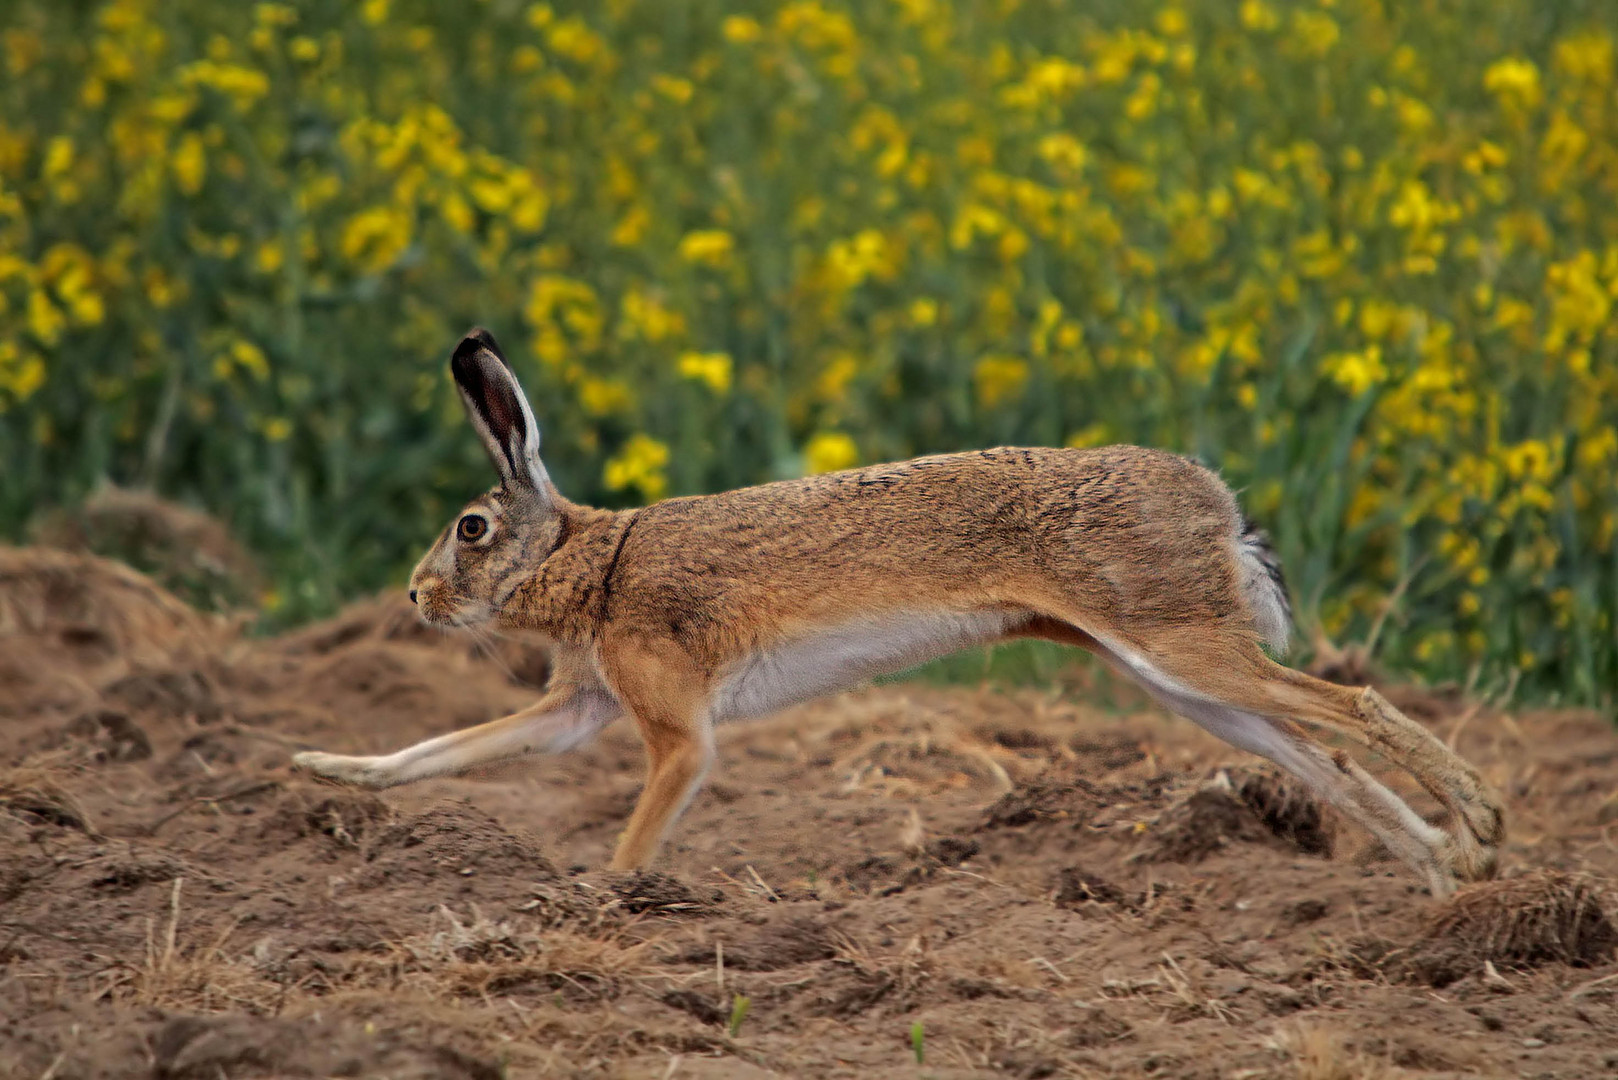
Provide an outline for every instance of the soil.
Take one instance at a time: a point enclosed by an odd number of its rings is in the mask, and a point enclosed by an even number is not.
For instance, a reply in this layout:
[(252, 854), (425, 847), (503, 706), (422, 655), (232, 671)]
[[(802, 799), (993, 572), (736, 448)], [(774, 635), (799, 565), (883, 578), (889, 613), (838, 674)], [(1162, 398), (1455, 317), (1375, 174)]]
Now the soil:
[[(530, 704), (544, 652), (508, 642), (495, 653), (415, 627), (401, 598), (370, 600), (330, 623), (276, 639), (248, 639), (113, 563), (38, 549), (0, 549), (0, 1077), (88, 1077), (968, 1077), (1340, 1078), (1418, 1076), (1590, 1077), (1618, 1073), (1618, 910), (1618, 735), (1603, 717), (1580, 711), (1500, 711), (1454, 694), (1387, 685), (1392, 701), (1458, 747), (1507, 797), (1511, 830), (1500, 878), (1437, 903), (1375, 844), (1270, 769), (1114, 687), (1088, 696), (1083, 674), (1059, 692), (894, 684), (847, 693), (720, 733), (721, 762), (648, 873), (601, 870), (642, 782), (639, 741), (622, 722), (582, 752), (376, 794), (319, 784), (288, 772), (295, 749), (379, 752)], [(1361, 754), (1403, 794), (1413, 785)]]

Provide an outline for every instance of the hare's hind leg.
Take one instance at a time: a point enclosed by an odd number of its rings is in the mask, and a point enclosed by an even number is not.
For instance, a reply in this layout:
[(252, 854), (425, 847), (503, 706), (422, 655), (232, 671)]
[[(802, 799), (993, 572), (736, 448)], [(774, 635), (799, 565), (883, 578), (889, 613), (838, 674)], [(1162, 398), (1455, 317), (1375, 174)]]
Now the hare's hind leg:
[(1498, 797), (1471, 766), (1429, 731), (1403, 714), (1373, 688), (1356, 689), (1338, 686), (1262, 659), (1269, 670), (1264, 684), (1271, 699), (1288, 707), (1296, 717), (1345, 734), (1380, 752), (1408, 771), (1452, 816), (1456, 871), (1463, 879), (1475, 880), (1494, 876), (1498, 850), (1505, 833), (1504, 812)]
[(1434, 896), (1441, 897), (1454, 890), (1455, 879), (1444, 853), (1448, 841), (1445, 833), (1421, 819), (1406, 803), (1365, 771), (1344, 752), (1331, 753), (1292, 722), (1252, 713), (1206, 699), (1159, 693), (1162, 702), (1233, 746), (1266, 758), (1304, 782), (1311, 789), (1381, 841), (1388, 851), (1422, 874)]
[(463, 771), (481, 765), (532, 754), (561, 752), (586, 742), (621, 713), (617, 703), (599, 687), (586, 688), (568, 685), (551, 689), (534, 705), (504, 718), (430, 739), (383, 756), (350, 756), (311, 751), (294, 754), (293, 767), (329, 779), (371, 788), (385, 788)]
[(638, 727), (647, 750), (648, 776), (634, 810), (620, 838), (611, 865), (613, 869), (626, 870), (643, 868), (654, 856), (667, 830), (695, 795), (715, 757), (714, 739), (709, 709), (711, 689), (675, 646), (659, 647), (640, 642), (602, 650), (603, 670)]
[(1432, 734), (1396, 710), (1373, 690), (1341, 687), (1276, 664), (1244, 633), (1217, 627), (1210, 630), (1186, 631), (1153, 641), (1149, 650), (1131, 650), (1121, 658), (1135, 676), (1147, 682), (1156, 673), (1195, 698), (1209, 698), (1238, 709), (1268, 717), (1291, 717), (1341, 732), (1384, 754), (1407, 771), (1448, 810), (1455, 822), (1440, 854), (1453, 873), (1465, 881), (1493, 876), (1504, 827), (1500, 802), (1474, 770)]
[[(1343, 753), (1331, 753), (1270, 706), (1253, 710), (1231, 698), (1253, 696), (1211, 686), (1218, 672), (1230, 669), (1230, 659), (1208, 656), (1205, 649), (1190, 670), (1171, 673), (1148, 657), (1144, 650), (1123, 643), (1114, 636), (1093, 634), (1064, 621), (1041, 617), (1031, 621), (1023, 632), (1090, 649), (1121, 674), (1142, 685), (1158, 702), (1239, 749), (1264, 757), (1293, 775), (1359, 825), (1383, 842), (1389, 851), (1420, 872), (1436, 896), (1453, 891), (1454, 881), (1445, 853), (1447, 835), (1421, 819), (1406, 804)], [(1244, 636), (1235, 640), (1247, 643), (1262, 659), (1262, 653)]]

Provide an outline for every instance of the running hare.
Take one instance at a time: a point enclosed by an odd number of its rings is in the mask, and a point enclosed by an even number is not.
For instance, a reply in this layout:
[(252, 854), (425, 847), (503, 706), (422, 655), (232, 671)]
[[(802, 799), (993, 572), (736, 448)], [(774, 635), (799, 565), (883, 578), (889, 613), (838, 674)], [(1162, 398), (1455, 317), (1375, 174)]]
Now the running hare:
[[(621, 714), (631, 715), (645, 741), (650, 775), (613, 858), (617, 869), (644, 866), (714, 760), (714, 724), (755, 716), (965, 647), (1020, 637), (1042, 637), (1088, 649), (1170, 708), (1233, 745), (1276, 762), (1422, 873), (1435, 896), (1493, 872), (1504, 829), (1500, 804), (1472, 768), (1373, 690), (1338, 687), (1274, 663), (1259, 646), (1285, 649), (1291, 617), (1278, 563), (1263, 534), (1246, 523), (1230, 490), (1210, 470), (1175, 454), (1130, 446), (1067, 450), (1003, 448), (915, 459), (614, 512), (574, 505), (555, 491), (539, 458), (539, 430), (527, 400), (489, 332), (477, 328), (459, 343), (450, 362), (454, 379), (502, 482), (464, 508), (413, 572), (410, 594), (430, 624), (535, 630), (554, 642), (553, 675), (541, 700), (514, 715), (374, 758), (300, 752), (294, 764), (327, 778), (380, 788), (582, 743)], [(1430, 825), (1347, 756), (1313, 741), (1292, 718), (1353, 736), (1408, 769), (1450, 813), (1449, 831)]]

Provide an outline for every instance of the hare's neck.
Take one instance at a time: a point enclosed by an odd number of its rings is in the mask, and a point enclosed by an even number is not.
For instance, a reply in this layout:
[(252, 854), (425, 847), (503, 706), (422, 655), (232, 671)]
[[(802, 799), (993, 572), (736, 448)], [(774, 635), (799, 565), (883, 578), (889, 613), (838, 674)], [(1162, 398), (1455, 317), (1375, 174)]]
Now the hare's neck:
[(566, 507), (562, 541), (519, 587), (502, 607), (501, 620), (544, 635), (564, 644), (586, 646), (593, 636), (593, 628), (599, 625), (610, 592), (613, 569), (638, 511), (615, 512), (579, 507)]

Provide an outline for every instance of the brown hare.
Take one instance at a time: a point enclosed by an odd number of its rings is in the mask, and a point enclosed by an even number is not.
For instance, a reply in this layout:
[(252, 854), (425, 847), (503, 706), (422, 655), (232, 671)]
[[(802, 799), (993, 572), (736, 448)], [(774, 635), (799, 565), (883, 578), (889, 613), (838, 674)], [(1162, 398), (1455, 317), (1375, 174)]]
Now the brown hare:
[[(500, 485), (467, 505), (414, 570), (410, 594), (430, 624), (534, 630), (554, 642), (553, 675), (541, 700), (513, 715), (374, 758), (300, 752), (295, 766), (334, 780), (381, 788), (580, 744), (621, 714), (631, 716), (645, 741), (650, 773), (612, 862), (618, 869), (644, 866), (714, 760), (714, 724), (759, 715), (969, 646), (1032, 635), (1086, 648), (1161, 702), (1232, 745), (1271, 760), (1359, 824), (1422, 874), (1435, 896), (1493, 872), (1504, 829), (1500, 803), (1471, 767), (1374, 691), (1333, 685), (1274, 663), (1260, 645), (1284, 651), (1291, 617), (1277, 559), (1217, 475), (1180, 455), (1132, 446), (1058, 450), (1005, 448), (920, 458), (614, 512), (575, 505), (556, 492), (541, 462), (535, 416), (490, 333), (477, 328), (459, 343), (450, 361), (455, 383), (499, 473)], [(1347, 755), (1313, 741), (1298, 720), (1352, 736), (1406, 768), (1449, 813), (1449, 830), (1430, 825)]]

